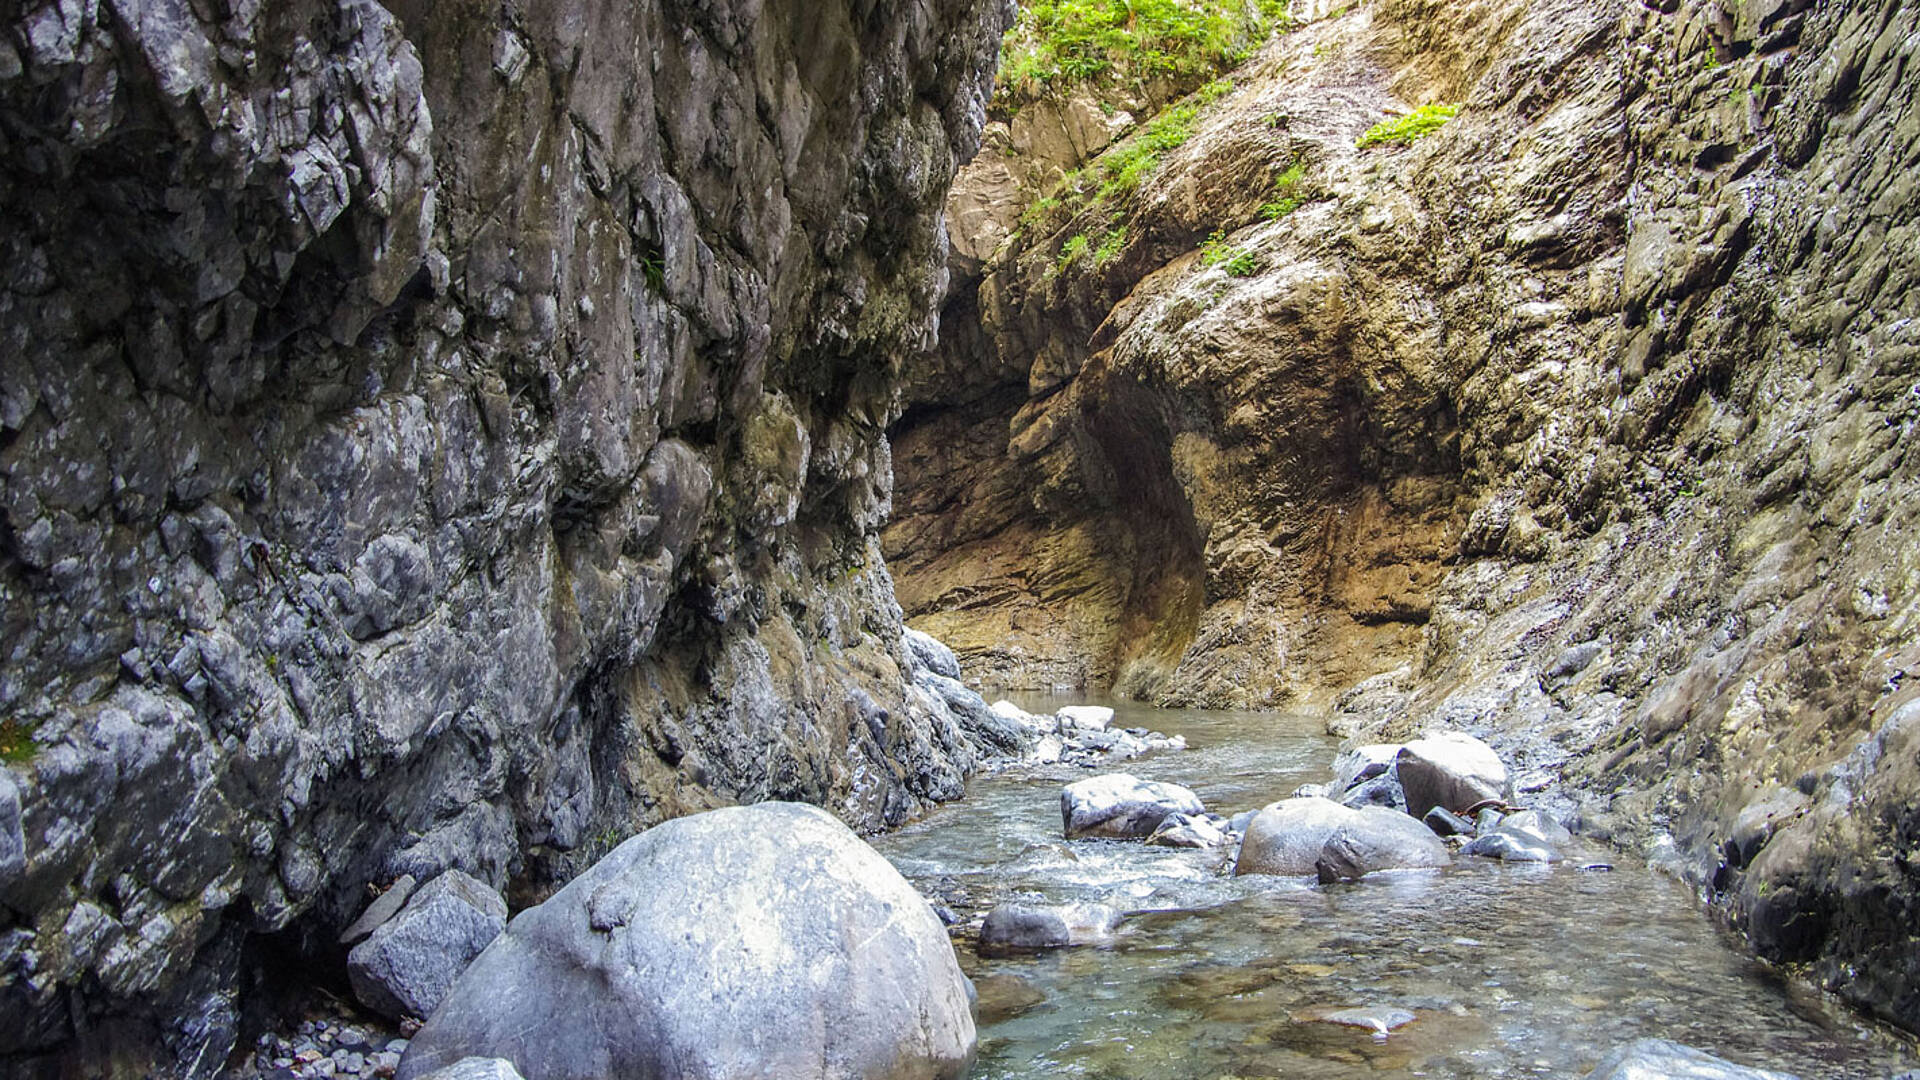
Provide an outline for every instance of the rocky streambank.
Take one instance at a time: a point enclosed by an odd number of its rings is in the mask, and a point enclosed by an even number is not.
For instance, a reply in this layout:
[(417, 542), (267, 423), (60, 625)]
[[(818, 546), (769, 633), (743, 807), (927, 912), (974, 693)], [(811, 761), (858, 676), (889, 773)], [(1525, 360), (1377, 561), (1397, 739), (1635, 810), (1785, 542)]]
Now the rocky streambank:
[(1171, 107), (1098, 84), (1060, 95), (1063, 105), (988, 127), (986, 150), (955, 187), (955, 219), (983, 222), (956, 256), (941, 348), (909, 383), (910, 407), (894, 427), (897, 512), (884, 541), (907, 614), (999, 685), (1109, 688), (1168, 705), (1332, 707), (1336, 729), (1363, 742), (1399, 741), (1432, 724), (1475, 732), (1546, 784), (1579, 829), (1657, 858), (1692, 882), (1758, 949), (1880, 1015), (1920, 1028), (1908, 926), (1920, 884), (1904, 855), (1913, 822), (1916, 628), (1914, 420), (1917, 190), (1901, 168), (1917, 146), (1912, 10), (1885, 2), (1712, 4), (1518, 1), (1457, 7), (1418, 2), (1294, 6), (1299, 24)]
[(287, 970), (344, 976), (341, 934), (374, 889), (458, 871), (524, 907), (651, 823), (734, 801), (806, 799), (869, 831), (955, 795), (978, 758), (996, 753), (915, 692), (877, 531), (889, 508), (888, 424), (900, 359), (930, 342), (946, 272), (940, 209), (956, 165), (975, 151), (1005, 9), (974, 0), (836, 7), (540, 0), (491, 8), (341, 0), (265, 4), (50, 1), (7, 6), (0, 23), (0, 951), (0, 1073), (203, 1078), (218, 1070)]

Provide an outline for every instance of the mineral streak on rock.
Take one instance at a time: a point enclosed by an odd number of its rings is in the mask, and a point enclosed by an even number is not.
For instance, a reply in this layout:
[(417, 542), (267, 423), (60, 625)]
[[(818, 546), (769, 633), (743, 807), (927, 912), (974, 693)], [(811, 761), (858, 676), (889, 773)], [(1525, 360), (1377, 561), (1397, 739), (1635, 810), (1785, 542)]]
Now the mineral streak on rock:
[(870, 830), (957, 793), (976, 752), (968, 736), (905, 694), (900, 620), (876, 538), (891, 501), (887, 425), (900, 358), (930, 343), (946, 272), (940, 207), (955, 167), (975, 150), (1004, 9), (978, 0), (863, 5), (547, 1), (495, 6), (356, 1), (47, 0), (7, 6), (0, 58), (0, 707), (8, 727), (0, 810), (0, 1072), (65, 1066), (90, 1075), (208, 1076), (226, 1057), (257, 935), (279, 932), (326, 955), (373, 885), (458, 868), (526, 903), (643, 825), (708, 805), (780, 797), (814, 800)]

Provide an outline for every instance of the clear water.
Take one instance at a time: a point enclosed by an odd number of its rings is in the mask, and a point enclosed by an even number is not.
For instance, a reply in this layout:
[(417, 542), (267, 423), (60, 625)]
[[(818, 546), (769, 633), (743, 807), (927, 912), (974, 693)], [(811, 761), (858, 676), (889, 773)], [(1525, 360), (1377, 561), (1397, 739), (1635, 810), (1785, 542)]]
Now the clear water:
[[(1010, 958), (982, 959), (962, 944), (962, 962), (981, 990), (980, 1053), (974, 1077), (1196, 1078), (1581, 1077), (1610, 1047), (1644, 1036), (1672, 1038), (1749, 1065), (1787, 1070), (1806, 1078), (1883, 1078), (1915, 1065), (1914, 1049), (1745, 955), (1705, 917), (1684, 887), (1612, 852), (1588, 852), (1616, 865), (1612, 873), (1466, 859), (1439, 873), (1390, 874), (1325, 888), (1303, 880), (1226, 876), (1222, 854), (1061, 839), (1058, 788), (1091, 772), (1061, 765), (977, 777), (965, 798), (875, 843), (916, 885), (971, 917), (1012, 896), (1051, 903), (1099, 899), (1131, 913), (1113, 945)], [(1154, 754), (1109, 768), (1192, 787), (1212, 810), (1229, 814), (1284, 797), (1301, 783), (1323, 780), (1337, 746), (1315, 718), (1244, 712), (1164, 710), (1113, 702), (1117, 723), (1187, 735), (1187, 752)], [(1417, 1019), (1385, 1037), (1315, 1019), (1318, 1013), (1352, 1007), (1400, 1007)], [(1027, 699), (1028, 708), (1050, 712), (1066, 699)]]

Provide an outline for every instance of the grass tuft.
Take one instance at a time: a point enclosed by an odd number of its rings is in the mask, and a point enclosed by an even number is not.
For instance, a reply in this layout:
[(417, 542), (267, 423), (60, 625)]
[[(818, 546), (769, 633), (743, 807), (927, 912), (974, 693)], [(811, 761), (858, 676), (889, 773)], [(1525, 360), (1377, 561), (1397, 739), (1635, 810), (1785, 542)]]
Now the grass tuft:
[(1459, 106), (1450, 104), (1432, 104), (1419, 107), (1411, 113), (1376, 124), (1361, 135), (1355, 145), (1363, 150), (1376, 144), (1389, 143), (1409, 144), (1440, 128), (1458, 114)]

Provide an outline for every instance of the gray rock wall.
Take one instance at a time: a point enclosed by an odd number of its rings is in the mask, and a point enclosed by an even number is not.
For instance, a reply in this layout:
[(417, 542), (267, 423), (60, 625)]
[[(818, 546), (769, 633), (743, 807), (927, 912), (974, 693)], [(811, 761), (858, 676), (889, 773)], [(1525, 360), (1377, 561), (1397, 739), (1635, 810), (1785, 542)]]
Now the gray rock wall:
[(715, 803), (785, 797), (825, 803), (858, 827), (876, 828), (958, 790), (975, 750), (964, 734), (904, 696), (899, 616), (875, 537), (890, 501), (887, 425), (898, 364), (931, 341), (947, 251), (938, 211), (955, 166), (974, 151), (1003, 11), (997, 3), (462, 2), (55, 0), (0, 4), (0, 720), (0, 1009), (0, 1072), (71, 1066), (97, 1075), (205, 1075), (222, 1061), (236, 1025), (235, 988), (260, 934), (326, 941), (380, 880), (454, 867), (532, 899), (644, 824)]

